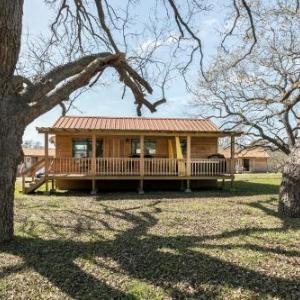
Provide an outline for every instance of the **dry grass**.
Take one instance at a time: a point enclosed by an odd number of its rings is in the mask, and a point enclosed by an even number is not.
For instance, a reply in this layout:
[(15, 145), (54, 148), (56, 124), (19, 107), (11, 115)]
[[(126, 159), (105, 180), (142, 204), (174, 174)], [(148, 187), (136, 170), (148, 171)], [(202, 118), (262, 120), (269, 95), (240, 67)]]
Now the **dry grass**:
[(19, 195), (16, 201), (16, 240), (10, 244), (0, 247), (0, 298), (7, 299), (187, 299), (300, 299), (300, 220), (282, 219), (276, 213), (277, 192), (279, 177), (271, 176), (240, 176), (233, 192), (223, 191), (201, 192), (191, 194), (175, 193), (154, 193), (141, 196), (134, 194), (104, 194), (96, 198), (84, 195), (74, 196), (25, 196)]

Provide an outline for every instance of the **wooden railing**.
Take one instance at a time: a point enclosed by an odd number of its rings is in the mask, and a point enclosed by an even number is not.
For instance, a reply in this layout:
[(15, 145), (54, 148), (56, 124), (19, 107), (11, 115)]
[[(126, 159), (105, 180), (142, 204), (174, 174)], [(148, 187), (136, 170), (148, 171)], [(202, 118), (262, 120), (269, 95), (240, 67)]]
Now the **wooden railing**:
[(140, 159), (138, 158), (97, 158), (96, 161), (96, 174), (103, 175), (111, 175), (109, 176), (118, 175), (140, 175)]
[(41, 159), (31, 166), (29, 168), (25, 169), (25, 165), (23, 165), (21, 171), (20, 175), (22, 176), (22, 189), (23, 193), (25, 191), (26, 183), (26, 178), (30, 178), (30, 182), (34, 182), (36, 178), (36, 176), (39, 171), (43, 172), (45, 170), (43, 170), (45, 166), (45, 159)]
[(154, 175), (159, 175), (170, 176), (174, 175), (174, 176), (178, 175), (178, 161), (177, 159), (159, 158), (146, 158), (144, 161), (144, 174), (149, 176)]
[(48, 172), (51, 174), (76, 174), (110, 176), (128, 176), (133, 175), (137, 176), (141, 175), (150, 176), (213, 176), (228, 174), (226, 159), (191, 159), (189, 164), (186, 159), (153, 158), (145, 158), (143, 161), (138, 158), (97, 158), (94, 160), (91, 158), (55, 158), (50, 171)]
[(213, 176), (220, 175), (228, 173), (227, 172), (226, 160), (224, 159), (195, 159), (191, 160), (191, 175), (194, 176)]
[(60, 174), (91, 174), (92, 172), (92, 158), (73, 158), (68, 157), (64, 158), (56, 158), (54, 159), (54, 163), (49, 173)]

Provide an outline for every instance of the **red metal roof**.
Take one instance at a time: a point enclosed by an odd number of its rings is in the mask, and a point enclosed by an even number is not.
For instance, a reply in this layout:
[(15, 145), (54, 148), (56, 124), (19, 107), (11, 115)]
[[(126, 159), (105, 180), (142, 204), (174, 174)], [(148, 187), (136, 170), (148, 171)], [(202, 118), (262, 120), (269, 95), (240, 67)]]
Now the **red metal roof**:
[[(45, 156), (45, 149), (43, 148), (23, 148), (24, 157), (25, 156), (29, 156), (34, 157), (41, 156)], [(55, 149), (48, 149), (48, 155), (51, 156), (55, 156)]]
[[(260, 147), (256, 147), (256, 148), (249, 149), (245, 149), (241, 150), (237, 149), (235, 151), (235, 157), (238, 158), (268, 158), (270, 157), (267, 151), (264, 149)], [(223, 154), (226, 158), (230, 158), (230, 148), (225, 148), (227, 149), (219, 149), (219, 153)]]
[(64, 117), (60, 117), (55, 123), (52, 128), (55, 129), (71, 129), (94, 130), (123, 130), (128, 131), (132, 130), (151, 131), (172, 131), (195, 132), (220, 132), (220, 129), (213, 123), (209, 120), (205, 119), (194, 119), (172, 118), (156, 118), (134, 117), (90, 117), (66, 116)]

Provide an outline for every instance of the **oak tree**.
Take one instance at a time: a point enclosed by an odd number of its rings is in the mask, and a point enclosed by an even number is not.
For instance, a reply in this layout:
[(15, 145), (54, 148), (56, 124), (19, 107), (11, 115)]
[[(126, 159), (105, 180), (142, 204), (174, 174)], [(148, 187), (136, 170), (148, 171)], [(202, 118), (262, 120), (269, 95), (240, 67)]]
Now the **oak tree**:
[[(149, 98), (153, 91), (153, 87), (164, 89), (169, 74), (173, 70), (184, 76), (193, 63), (204, 75), (202, 42), (198, 34), (200, 29), (197, 23), (200, 16), (206, 17), (204, 12), (213, 8), (214, 1), (188, 0), (119, 1), (99, 0), (44, 0), (45, 4), (53, 11), (53, 18), (48, 33), (38, 41), (34, 41), (27, 47), (22, 38), (23, 0), (0, 0), (0, 150), (0, 242), (9, 241), (13, 236), (13, 223), (14, 189), (18, 164), (22, 159), (22, 136), (27, 125), (35, 119), (58, 105), (65, 107), (63, 103), (77, 91), (97, 84), (110, 69), (116, 74), (115, 78), (124, 86), (124, 92), (131, 91), (139, 116), (144, 106), (153, 113), (159, 104), (166, 102), (164, 93), (154, 102)], [(233, 10), (240, 14), (244, 13), (248, 18), (246, 22), (253, 35), (245, 55), (247, 55), (256, 42), (252, 16), (248, 2), (244, 0), (238, 1), (230, 1)], [(145, 5), (149, 11), (147, 20), (137, 17)], [(22, 49), (28, 48), (27, 54), (20, 55), (22, 42)], [(177, 62), (172, 64), (172, 59)]]
[(255, 18), (255, 25), (257, 40), (256, 46), (250, 54), (237, 64), (236, 51), (229, 54), (224, 43), (220, 49), (218, 54), (213, 60), (207, 73), (207, 80), (200, 79), (195, 105), (201, 116), (209, 117), (219, 120), (224, 128), (231, 130), (236, 129), (244, 132), (244, 136), (241, 142), (243, 147), (251, 148), (259, 146), (271, 151), (280, 151), (290, 157), (285, 164), (279, 198), (279, 212), (286, 216), (300, 217), (300, 163), (299, 158), (300, 100), (300, 34), (299, 1), (283, 1), (279, 0), (270, 3), (258, 1), (254, 1), (251, 8)]

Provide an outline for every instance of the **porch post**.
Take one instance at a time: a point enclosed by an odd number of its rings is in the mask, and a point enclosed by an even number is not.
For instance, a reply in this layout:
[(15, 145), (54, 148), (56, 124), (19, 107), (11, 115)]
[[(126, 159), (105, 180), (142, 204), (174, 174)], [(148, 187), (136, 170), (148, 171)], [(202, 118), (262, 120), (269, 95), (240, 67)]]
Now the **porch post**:
[(189, 136), (191, 135), (187, 136), (187, 145), (186, 162), (186, 172), (187, 176), (191, 176), (191, 136)]
[(143, 194), (143, 185), (144, 169), (144, 135), (141, 135), (140, 138), (140, 176), (141, 176), (139, 188), (139, 193), (142, 194)]
[(48, 171), (49, 165), (49, 147), (48, 136), (48, 132), (45, 132), (44, 137), (45, 154), (45, 172), (44, 176), (45, 182), (45, 189), (47, 193), (49, 189), (48, 182), (48, 177), (49, 169)]
[(143, 176), (144, 176), (144, 136), (142, 136), (144, 135), (140, 136), (140, 175)]
[(96, 134), (93, 134), (92, 137), (92, 159), (91, 170), (93, 175), (97, 174), (96, 173)]
[(235, 171), (235, 161), (234, 157), (235, 153), (235, 139), (234, 135), (231, 135), (231, 146), (230, 150), (231, 148), (230, 163), (230, 167), (231, 183), (231, 188), (233, 184), (234, 175)]
[(93, 133), (92, 138), (92, 156), (91, 169), (93, 178), (92, 181), (92, 189), (91, 194), (95, 195), (96, 193), (95, 174), (96, 176), (96, 135), (97, 134)]

